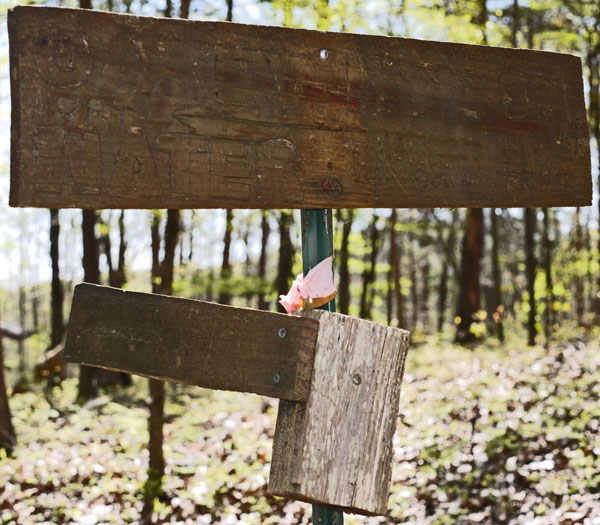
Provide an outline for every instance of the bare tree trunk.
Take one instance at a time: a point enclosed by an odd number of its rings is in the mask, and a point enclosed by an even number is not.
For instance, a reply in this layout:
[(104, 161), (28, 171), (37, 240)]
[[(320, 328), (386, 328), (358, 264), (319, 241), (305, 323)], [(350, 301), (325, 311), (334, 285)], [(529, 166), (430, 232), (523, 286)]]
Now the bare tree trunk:
[(187, 264), (191, 263), (193, 260), (194, 235), (194, 231), (196, 226), (196, 210), (192, 210), (191, 215), (190, 227), (188, 233), (188, 245)]
[[(422, 324), (424, 333), (429, 333), (429, 324), (430, 320), (429, 317), (430, 288), (430, 273), (431, 267), (427, 247), (424, 252), (421, 274), (421, 280), (422, 284), (421, 291), (421, 312)], [(420, 247), (423, 247), (422, 242)]]
[(546, 297), (545, 304), (544, 334), (547, 347), (552, 338), (554, 319), (554, 296), (552, 270), (552, 245), (550, 239), (550, 231), (549, 216), (550, 210), (544, 207), (543, 215), (542, 252), (545, 276)]
[(167, 215), (167, 221), (165, 226), (164, 243), (164, 255), (161, 267), (161, 282), (160, 293), (166, 295), (172, 295), (172, 289), (174, 274), (174, 265), (175, 251), (178, 243), (180, 228), (180, 210), (168, 210)]
[(532, 208), (525, 208), (524, 212), (525, 228), (525, 244), (526, 266), (527, 288), (529, 299), (529, 309), (527, 326), (528, 332), (528, 346), (534, 346), (537, 334), (536, 319), (535, 279), (536, 275), (535, 239), (536, 219), (536, 210)]
[[(591, 133), (596, 141), (598, 160), (600, 163), (600, 44), (596, 44), (593, 48), (588, 51), (587, 57), (588, 67), (589, 105), (589, 118)], [(597, 294), (593, 304), (593, 309), (596, 314), (600, 314), (600, 272), (597, 272), (596, 285)], [(597, 240), (597, 257), (600, 258), (600, 234)], [(598, 205), (598, 232), (600, 232), (600, 199)], [(600, 2), (597, 6), (596, 20), (600, 19)], [(598, 187), (600, 187), (600, 169), (598, 175)], [(588, 45), (592, 46), (591, 41)]]
[[(290, 285), (290, 281), (292, 277), (293, 257), (293, 251), (290, 233), (290, 227), (292, 216), (290, 211), (281, 211), (279, 224), (280, 236), (280, 252), (278, 264), (278, 270), (275, 284), (278, 296), (287, 294)], [(278, 303), (279, 312), (285, 312), (285, 309)]]
[(5, 380), (3, 350), (2, 336), (0, 334), (0, 449), (4, 449), (10, 455), (16, 445), (16, 435), (11, 416)]
[[(585, 308), (583, 276), (576, 271), (575, 274), (575, 294), (574, 292), (575, 307), (577, 322), (580, 326), (583, 324), (583, 319)], [(573, 258), (576, 260), (582, 257), (584, 241), (580, 215), (580, 208), (578, 207), (575, 212), (574, 221), (574, 249)]]
[(338, 265), (339, 279), (339, 288), (337, 298), (338, 299), (337, 306), (339, 312), (346, 315), (349, 313), (350, 297), (350, 284), (349, 261), (349, 240), (354, 218), (354, 209), (348, 209), (344, 218), (342, 210), (337, 210), (337, 220), (342, 223), (342, 232), (340, 249), (336, 261)]
[(268, 310), (269, 305), (265, 298), (265, 294), (262, 287), (266, 281), (266, 271), (267, 255), (268, 243), (270, 232), (268, 217), (266, 210), (261, 210), (261, 248), (258, 265), (258, 275), (260, 282), (261, 290), (258, 295), (258, 309), (264, 310)]
[(124, 214), (124, 210), (121, 210), (118, 222), (119, 234), (119, 248), (117, 266), (116, 270), (112, 276), (112, 282), (111, 286), (122, 288), (126, 281), (127, 277), (125, 267), (125, 255), (127, 246), (125, 237)]
[(191, 0), (181, 0), (180, 9), (180, 16), (181, 18), (186, 19), (189, 17), (189, 13)]
[(396, 247), (392, 248), (392, 237), (395, 241), (395, 230), (392, 235), (392, 229), (395, 229), (396, 218), (393, 208), (391, 212), (387, 227), (388, 227), (389, 234), (388, 238), (390, 245), (388, 249), (388, 268), (386, 284), (386, 318), (388, 326), (392, 325), (394, 314), (394, 269), (392, 260), (393, 258), (392, 254), (394, 249), (398, 249)]
[(441, 271), (439, 288), (438, 301), (438, 312), (437, 329), (438, 333), (443, 331), (447, 301), (448, 299), (448, 279), (449, 269), (448, 264), (442, 262), (442, 267)]
[[(105, 232), (97, 239), (99, 250), (104, 254), (108, 268), (108, 276), (109, 286), (120, 288), (123, 283), (118, 282), (117, 271), (113, 266), (112, 255), (112, 249), (110, 237), (110, 226), (99, 215), (98, 221), (101, 225), (101, 231)], [(115, 371), (103, 369), (96, 369), (96, 379), (98, 387), (103, 387), (113, 385), (120, 385), (131, 384), (130, 375)]]
[(450, 267), (454, 268), (454, 273), (456, 274), (454, 253), (456, 240), (456, 223), (458, 219), (458, 210), (452, 210), (452, 219), (447, 240), (444, 244), (442, 228), (440, 229), (439, 238), (440, 246), (443, 246), (444, 259), (442, 262), (442, 272), (440, 278), (438, 301), (438, 314), (437, 331), (442, 333), (446, 314), (448, 298), (448, 286)]
[[(96, 284), (100, 284), (99, 259), (99, 251), (98, 240), (95, 234), (95, 227), (97, 218), (95, 210), (82, 210), (83, 261), (84, 277), (84, 282)], [(98, 372), (97, 368), (80, 365), (78, 397), (81, 403), (98, 395), (97, 380)]]
[(33, 286), (31, 290), (32, 291), (31, 306), (32, 327), (34, 333), (39, 333), (40, 329), (39, 318), (39, 307), (40, 303), (39, 299), (40, 289), (38, 286)]
[(518, 46), (518, 32), (520, 25), (520, 9), (518, 0), (513, 0), (512, 13), (511, 41), (512, 47), (517, 48)]
[(379, 231), (377, 225), (378, 216), (374, 213), (373, 214), (368, 228), (370, 252), (368, 264), (365, 262), (362, 278), (362, 287), (360, 301), (360, 310), (359, 317), (363, 319), (370, 319), (372, 302), (369, 296), (369, 291), (373, 284), (375, 279), (376, 269), (376, 260), (378, 255), (380, 242), (379, 235)]
[(152, 293), (159, 293), (160, 281), (160, 246), (161, 242), (160, 229), (160, 216), (158, 211), (154, 210), (152, 213), (151, 232), (151, 251), (152, 255), (151, 272), (151, 277)]
[(503, 319), (504, 310), (501, 289), (501, 275), (499, 261), (499, 248), (498, 229), (496, 212), (496, 208), (490, 208), (490, 225), (492, 241), (491, 254), (492, 277), (493, 281), (494, 297), (494, 316), (493, 320), (496, 325), (496, 329), (498, 338), (501, 343), (505, 341)]
[[(585, 298), (588, 313), (593, 312), (595, 277), (592, 266), (592, 244), (590, 228), (591, 216), (591, 209), (588, 216), (589, 220), (584, 220), (584, 241), (586, 261), (586, 272), (585, 287), (586, 291)], [(584, 322), (587, 326), (588, 320), (584, 318)]]
[(52, 271), (51, 290), (51, 340), (50, 347), (53, 348), (61, 342), (64, 330), (64, 320), (63, 314), (64, 292), (60, 278), (59, 259), (59, 236), (60, 232), (59, 209), (50, 209), (50, 254)]
[(411, 283), (410, 289), (411, 297), (411, 322), (410, 331), (414, 332), (417, 327), (419, 319), (419, 302), (418, 291), (417, 268), (417, 264), (415, 250), (415, 241), (414, 234), (411, 230), (408, 235), (408, 248), (409, 270), (409, 275)]
[[(142, 512), (142, 523), (151, 523), (154, 501), (162, 495), (162, 479), (164, 475), (164, 467), (163, 436), (165, 389), (164, 382), (150, 378), (149, 383), (151, 402), (150, 400), (148, 425), (149, 431), (149, 458), (148, 477), (144, 487), (144, 506)], [(168, 210), (164, 233), (164, 250), (163, 261), (159, 264), (160, 240), (159, 227), (160, 223), (158, 213), (154, 214), (151, 231), (152, 237), (152, 252), (153, 256), (152, 279), (153, 292), (171, 296), (173, 283), (175, 251), (178, 241), (180, 229), (180, 210)]]
[[(19, 382), (21, 387), (25, 387), (26, 382), (25, 375), (26, 366), (25, 359), (25, 342), (23, 338), (19, 338), (18, 342), (19, 364)], [(25, 330), (26, 324), (26, 294), (24, 286), (22, 283), (19, 287), (19, 324), (22, 330)]]
[(232, 232), (232, 226), (233, 212), (230, 210), (226, 210), (226, 225), (224, 237), (224, 243), (223, 254), (220, 278), (221, 281), (219, 286), (220, 290), (218, 298), (218, 303), (228, 305), (231, 301), (231, 294), (227, 291), (230, 285), (229, 281), (228, 281), (231, 276), (231, 269), (230, 256)]
[(397, 217), (397, 211), (394, 207), (391, 211), (389, 225), (390, 243), (389, 262), (392, 275), (392, 280), (388, 280), (388, 286), (392, 286), (394, 293), (394, 300), (396, 311), (397, 324), (400, 328), (405, 326), (404, 299), (401, 287), (401, 256), (399, 248), (399, 242), (396, 231)]
[(474, 316), (480, 307), (480, 282), (481, 260), (483, 253), (484, 227), (483, 218), (483, 210), (479, 208), (469, 208), (466, 213), (464, 234), (462, 246), (462, 256), (460, 282), (457, 316), (460, 320), (457, 327), (456, 342), (463, 344), (475, 340), (475, 336), (471, 331), (471, 325), (474, 321)]
[(83, 210), (82, 215), (83, 256), (84, 282), (96, 284), (100, 284), (99, 257), (99, 245), (95, 233), (95, 229), (97, 218), (96, 211), (92, 210)]

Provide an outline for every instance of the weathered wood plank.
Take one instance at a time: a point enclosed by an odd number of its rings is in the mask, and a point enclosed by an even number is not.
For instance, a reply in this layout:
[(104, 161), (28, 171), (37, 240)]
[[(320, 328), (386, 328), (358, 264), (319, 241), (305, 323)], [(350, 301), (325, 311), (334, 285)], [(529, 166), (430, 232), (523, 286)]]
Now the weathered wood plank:
[(400, 389), (408, 343), (408, 332), (359, 319), (323, 311), (303, 312), (304, 317), (320, 320), (310, 395), (306, 403), (280, 402), (274, 441), (269, 490), (273, 494), (326, 505), (361, 514), (386, 514), (390, 484), (394, 434), (399, 405)]
[(78, 10), (40, 7), (17, 7), (9, 13), (12, 108), (11, 205), (16, 206), (103, 208), (295, 208), (589, 205), (591, 201), (590, 155), (579, 58), (563, 54), (392, 38), (220, 23), (157, 19)]
[(214, 304), (201, 301), (134, 292), (88, 284), (80, 284), (75, 289), (63, 359), (67, 361), (133, 373), (139, 375), (216, 389), (250, 392), (290, 400), (302, 401), (308, 397), (318, 323), (315, 319), (305, 319), (281, 314)]

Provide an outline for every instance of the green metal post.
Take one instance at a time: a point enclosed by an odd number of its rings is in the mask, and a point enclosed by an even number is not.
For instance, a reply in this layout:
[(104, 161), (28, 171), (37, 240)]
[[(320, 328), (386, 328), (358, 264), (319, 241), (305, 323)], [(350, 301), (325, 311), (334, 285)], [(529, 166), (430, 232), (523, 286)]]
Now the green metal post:
[[(305, 276), (310, 269), (324, 259), (333, 254), (333, 225), (331, 209), (319, 209), (317, 210), (301, 210), (301, 219), (302, 249), (303, 272)], [(324, 525), (343, 525), (343, 513), (318, 505), (313, 505), (313, 524)], [(332, 300), (319, 308), (335, 313), (335, 300)]]

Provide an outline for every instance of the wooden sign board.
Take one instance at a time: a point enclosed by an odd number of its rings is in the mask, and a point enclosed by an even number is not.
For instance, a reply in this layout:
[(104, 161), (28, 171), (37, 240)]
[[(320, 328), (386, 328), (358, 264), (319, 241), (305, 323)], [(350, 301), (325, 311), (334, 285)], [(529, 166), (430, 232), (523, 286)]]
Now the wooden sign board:
[(408, 344), (408, 331), (325, 311), (307, 311), (298, 317), (151, 294), (146, 294), (87, 284), (76, 286), (63, 358), (68, 361), (211, 388), (251, 392), (281, 398), (274, 440), (269, 490), (275, 494), (336, 507), (362, 514), (385, 514), (390, 487), (393, 441), (399, 405), (400, 388)]
[(72, 362), (132, 373), (139, 375), (215, 389), (249, 392), (294, 401), (305, 401), (308, 396), (319, 322), (313, 319), (153, 294), (135, 292), (89, 284), (79, 284), (75, 288), (63, 359)]
[(12, 102), (11, 206), (108, 208), (287, 208), (583, 206), (591, 203), (590, 157), (580, 58), (562, 54), (393, 38), (221, 23), (158, 19), (61, 8), (17, 7), (8, 13)]
[(393, 437), (396, 429), (401, 385), (408, 345), (409, 332), (369, 321), (317, 310), (302, 313), (304, 317), (320, 320), (310, 393), (306, 403), (280, 402), (273, 446), (273, 453), (268, 490), (273, 494), (325, 505), (354, 513), (372, 515), (386, 515), (389, 496), (393, 454)]

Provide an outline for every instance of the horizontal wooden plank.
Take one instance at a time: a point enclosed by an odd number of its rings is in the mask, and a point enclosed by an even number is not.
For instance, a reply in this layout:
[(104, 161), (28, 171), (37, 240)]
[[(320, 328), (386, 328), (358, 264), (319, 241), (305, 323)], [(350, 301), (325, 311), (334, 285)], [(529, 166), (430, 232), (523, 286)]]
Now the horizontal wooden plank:
[(248, 392), (289, 400), (304, 401), (308, 395), (313, 364), (315, 343), (319, 324), (317, 320), (173, 297), (135, 292), (88, 284), (79, 284), (75, 289), (63, 359), (68, 361), (214, 389)]
[(17, 7), (9, 13), (12, 106), (11, 206), (106, 208), (271, 208), (555, 206), (591, 204), (590, 158), (580, 58), (564, 54), (423, 41), (390, 37), (344, 34), (210, 22), (158, 19), (60, 8)]
[(302, 313), (305, 317), (319, 320), (319, 328), (310, 396), (305, 404), (280, 401), (274, 441), (268, 492), (273, 494), (325, 505), (360, 514), (386, 514), (392, 469), (393, 437), (396, 429), (400, 391), (408, 345), (408, 331), (338, 314), (317, 310)]

